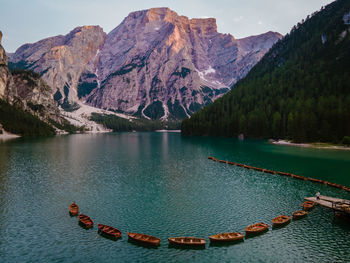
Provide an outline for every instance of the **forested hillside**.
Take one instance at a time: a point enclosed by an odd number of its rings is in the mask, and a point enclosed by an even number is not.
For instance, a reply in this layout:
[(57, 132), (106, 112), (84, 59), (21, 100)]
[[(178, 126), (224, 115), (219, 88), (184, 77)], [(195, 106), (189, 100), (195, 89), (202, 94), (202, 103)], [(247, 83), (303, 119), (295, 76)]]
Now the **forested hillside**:
[(165, 129), (172, 130), (176, 130), (180, 129), (181, 121), (168, 121), (166, 122), (158, 120), (136, 119), (136, 118), (131, 121), (123, 118), (118, 117), (114, 115), (105, 115), (101, 114), (93, 113), (90, 119), (105, 126), (106, 128), (111, 129), (115, 132), (126, 131), (152, 131)]
[(55, 131), (53, 127), (44, 122), (37, 117), (26, 111), (25, 111), (20, 107), (16, 107), (15, 105), (11, 105), (3, 100), (0, 99), (0, 122), (5, 130), (12, 133), (19, 134), (25, 136), (42, 136), (55, 135)]
[(230, 92), (207, 107), (194, 114), (191, 118), (183, 121), (182, 126), (182, 135), (200, 135), (233, 136), (242, 133), (249, 137), (290, 139), (296, 142), (324, 141), (329, 142), (341, 142), (344, 136), (350, 135), (350, 23), (349, 19), (350, 7), (350, 0), (338, 0), (316, 12), (295, 26), (283, 39), (276, 43), (257, 65), (252, 69), (246, 77), (237, 83)]

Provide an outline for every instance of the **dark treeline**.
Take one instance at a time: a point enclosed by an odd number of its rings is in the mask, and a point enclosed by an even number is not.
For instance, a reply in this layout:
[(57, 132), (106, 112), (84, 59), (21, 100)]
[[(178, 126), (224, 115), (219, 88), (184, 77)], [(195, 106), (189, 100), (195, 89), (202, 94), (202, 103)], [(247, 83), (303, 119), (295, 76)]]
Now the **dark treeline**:
[(46, 123), (42, 121), (37, 117), (25, 111), (20, 108), (10, 104), (0, 99), (0, 122), (5, 130), (12, 133), (19, 134), (25, 136), (42, 136), (55, 135), (55, 130), (51, 126)]
[(250, 137), (284, 139), (290, 139), (296, 142), (306, 142), (319, 141), (340, 143), (346, 135), (350, 135), (350, 26), (344, 23), (343, 16), (350, 11), (350, 0), (339, 0), (334, 2), (300, 23), (280, 41), (276, 43), (257, 65), (250, 71), (247, 77), (238, 82), (234, 88), (228, 94), (217, 100), (211, 105), (194, 114), (191, 118), (183, 121), (182, 126), (182, 133), (186, 135), (200, 135), (233, 136), (242, 133)]
[(163, 129), (173, 130), (180, 129), (180, 125), (181, 125), (180, 121), (173, 121), (165, 122), (158, 120), (135, 119), (131, 121), (123, 118), (118, 117), (114, 115), (106, 115), (102, 114), (92, 113), (91, 120), (101, 124), (105, 126), (106, 128), (111, 129), (116, 132), (121, 131), (151, 131)]

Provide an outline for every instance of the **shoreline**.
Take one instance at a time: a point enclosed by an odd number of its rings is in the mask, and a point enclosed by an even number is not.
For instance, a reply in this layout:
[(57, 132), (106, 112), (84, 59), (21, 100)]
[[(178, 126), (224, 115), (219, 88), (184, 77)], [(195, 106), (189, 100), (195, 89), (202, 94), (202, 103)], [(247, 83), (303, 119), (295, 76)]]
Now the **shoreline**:
[(341, 150), (350, 151), (350, 147), (339, 145), (335, 145), (328, 143), (319, 143), (321, 142), (313, 143), (294, 143), (290, 141), (284, 140), (274, 140), (270, 139), (269, 142), (269, 143), (277, 145), (282, 145), (298, 147), (305, 148), (323, 149), (332, 150)]
[(5, 141), (18, 138), (22, 136), (14, 134), (4, 131), (6, 130), (2, 130), (2, 132), (4, 133), (0, 134), (0, 141)]
[(154, 132), (168, 132), (179, 133), (182, 131), (180, 130), (171, 130), (164, 129), (160, 130), (154, 130)]
[[(0, 141), (5, 141), (22, 137), (21, 135), (13, 134), (8, 132), (4, 130), (2, 130), (3, 132), (4, 133), (0, 134)], [(81, 132), (75, 133), (78, 134), (100, 134), (113, 133), (113, 130), (109, 130), (105, 129), (107, 130), (92, 130)], [(179, 133), (182, 131), (180, 130), (168, 130), (165, 129), (161, 130), (155, 130), (150, 132), (165, 133), (169, 132), (172, 133)], [(70, 133), (59, 130), (56, 130), (56, 135), (53, 136), (55, 136), (70, 135), (68, 134)], [(135, 132), (137, 131), (133, 131), (131, 132)]]

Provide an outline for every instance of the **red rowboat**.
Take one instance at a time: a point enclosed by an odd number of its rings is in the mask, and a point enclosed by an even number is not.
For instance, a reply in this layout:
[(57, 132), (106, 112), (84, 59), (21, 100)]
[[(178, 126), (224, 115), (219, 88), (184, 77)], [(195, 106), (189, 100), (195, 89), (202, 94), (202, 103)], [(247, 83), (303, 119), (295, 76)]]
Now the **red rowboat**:
[(83, 227), (88, 228), (92, 228), (93, 226), (93, 222), (91, 218), (86, 215), (82, 214), (81, 214), (77, 217), (79, 218), (79, 222)]
[(315, 203), (311, 201), (305, 201), (302, 205), (305, 211), (307, 211), (311, 210), (314, 206)]
[(304, 217), (309, 213), (303, 210), (297, 210), (299, 211), (295, 211), (293, 214), (293, 219), (299, 219)]
[(132, 240), (143, 243), (156, 246), (159, 246), (160, 242), (160, 239), (156, 237), (150, 235), (138, 233), (128, 233), (128, 237)]
[(168, 240), (169, 244), (173, 245), (188, 246), (205, 246), (206, 242), (205, 239), (201, 238), (191, 237), (174, 237), (172, 238), (168, 238)]
[(214, 235), (209, 236), (210, 243), (211, 242), (230, 242), (234, 241), (243, 240), (245, 236), (238, 232), (234, 232), (232, 233), (221, 233)]
[(122, 233), (121, 231), (113, 227), (106, 225), (102, 224), (98, 224), (98, 229), (99, 233), (109, 237), (114, 238), (116, 239), (121, 237)]
[(269, 225), (262, 222), (260, 222), (255, 224), (249, 225), (249, 226), (245, 228), (246, 235), (255, 234), (261, 233), (267, 230), (268, 230)]
[(69, 207), (69, 211), (71, 216), (75, 216), (79, 214), (79, 208), (77, 204), (76, 205), (74, 201)]
[(273, 226), (273, 227), (277, 227), (285, 225), (290, 222), (290, 216), (282, 215), (277, 217), (272, 220)]

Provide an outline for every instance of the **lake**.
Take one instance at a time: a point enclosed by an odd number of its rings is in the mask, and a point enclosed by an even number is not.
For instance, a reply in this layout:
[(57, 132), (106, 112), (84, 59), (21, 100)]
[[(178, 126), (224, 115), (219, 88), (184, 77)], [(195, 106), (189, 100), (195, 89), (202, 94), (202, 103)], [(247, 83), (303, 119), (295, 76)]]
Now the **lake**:
[[(230, 138), (198, 137), (183, 137), (178, 133), (123, 133), (70, 135), (47, 138), (22, 138), (0, 143), (0, 262), (15, 262), (339, 262), (350, 261), (350, 225), (335, 218), (330, 210), (319, 206), (312, 210), (306, 218), (292, 222), (284, 228), (274, 230), (231, 246), (211, 246), (207, 236), (222, 232), (244, 232), (245, 226), (262, 221), (270, 224), (273, 218), (282, 214), (290, 215), (301, 207), (304, 197), (313, 196), (318, 190), (322, 194), (341, 198), (350, 199), (349, 192), (323, 185), (282, 176), (271, 175), (207, 160), (208, 154), (217, 158), (264, 168), (288, 172), (350, 186), (350, 151), (313, 149), (274, 145), (258, 140), (241, 141)], [(168, 248), (167, 237), (192, 236), (207, 238), (206, 248), (201, 250)], [(161, 238), (161, 246), (156, 249), (139, 246), (128, 242), (127, 231), (146, 233)], [(86, 230), (79, 226), (77, 217), (68, 216), (68, 207), (75, 200), (81, 212), (90, 216), (95, 222), (94, 229)], [(117, 227), (123, 232), (123, 238), (115, 242), (97, 234), (97, 222)]]

